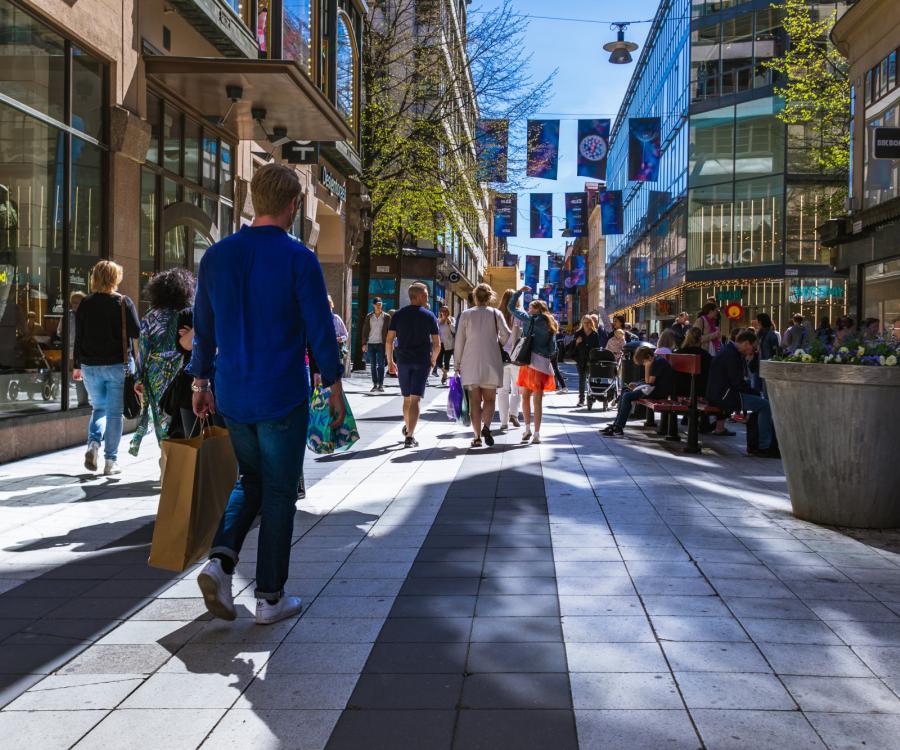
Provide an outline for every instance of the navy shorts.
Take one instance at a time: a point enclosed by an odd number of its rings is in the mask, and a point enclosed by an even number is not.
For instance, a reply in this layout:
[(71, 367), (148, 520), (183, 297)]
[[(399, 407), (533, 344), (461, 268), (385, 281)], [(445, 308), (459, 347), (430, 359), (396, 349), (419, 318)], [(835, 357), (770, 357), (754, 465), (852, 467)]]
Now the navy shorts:
[(397, 363), (398, 377), (401, 393), (404, 397), (411, 396), (415, 396), (424, 397), (427, 385), (428, 377), (431, 371), (430, 361), (426, 363)]

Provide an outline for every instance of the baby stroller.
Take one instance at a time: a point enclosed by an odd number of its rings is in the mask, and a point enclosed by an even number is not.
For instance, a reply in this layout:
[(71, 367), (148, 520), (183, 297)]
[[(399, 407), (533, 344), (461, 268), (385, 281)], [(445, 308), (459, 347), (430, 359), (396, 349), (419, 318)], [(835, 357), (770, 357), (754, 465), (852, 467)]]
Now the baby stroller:
[(589, 363), (587, 406), (588, 410), (592, 409), (594, 402), (602, 400), (604, 410), (609, 409), (610, 405), (616, 403), (619, 397), (619, 391), (618, 362), (615, 354), (605, 349), (593, 349), (589, 352), (588, 365)]

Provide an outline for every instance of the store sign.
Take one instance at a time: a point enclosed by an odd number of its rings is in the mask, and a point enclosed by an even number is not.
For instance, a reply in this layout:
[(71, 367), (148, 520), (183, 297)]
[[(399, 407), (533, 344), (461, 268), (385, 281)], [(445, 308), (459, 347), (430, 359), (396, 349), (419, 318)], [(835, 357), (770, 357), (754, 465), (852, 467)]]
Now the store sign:
[(719, 301), (723, 303), (731, 301), (740, 301), (744, 293), (740, 290), (725, 290), (717, 292), (716, 296)]
[(874, 154), (876, 159), (900, 159), (900, 128), (878, 127), (874, 129)]
[(725, 315), (731, 320), (739, 320), (743, 315), (744, 309), (740, 303), (732, 302), (725, 307)]
[(386, 274), (391, 273), (391, 271), (390, 266), (377, 265), (375, 269), (376, 273), (381, 273)]
[(319, 159), (319, 143), (311, 141), (293, 141), (282, 145), (282, 157), (288, 164), (317, 164)]
[(801, 303), (813, 303), (817, 302), (824, 303), (836, 300), (843, 300), (845, 293), (843, 285), (831, 285), (827, 284), (823, 284), (791, 285), (789, 292), (789, 302), (794, 304)]
[(343, 202), (347, 200), (347, 187), (339, 181), (325, 166), (320, 166), (320, 182), (326, 190)]

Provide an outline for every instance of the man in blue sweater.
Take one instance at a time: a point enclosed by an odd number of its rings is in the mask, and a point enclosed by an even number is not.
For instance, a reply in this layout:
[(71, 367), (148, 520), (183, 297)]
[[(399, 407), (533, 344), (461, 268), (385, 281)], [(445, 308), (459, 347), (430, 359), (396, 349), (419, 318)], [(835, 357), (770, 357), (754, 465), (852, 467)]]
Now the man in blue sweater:
[[(252, 224), (210, 247), (200, 265), (194, 310), (194, 343), (189, 370), (194, 376), (194, 412), (200, 417), (219, 411), (225, 418), (239, 466), (239, 476), (212, 545), (210, 558), (197, 579), (208, 609), (214, 616), (233, 621), (232, 574), (245, 538), (257, 516), (261, 516), (256, 573), (256, 623), (267, 625), (300, 613), (301, 599), (283, 594), (288, 572), (297, 488), (301, 476), (308, 426), (309, 380), (305, 359), (308, 342), (324, 385), (331, 387), (330, 408), (335, 427), (343, 421), (344, 411), (339, 355), (323, 274), (316, 256), (288, 233), (299, 205), (301, 186), (294, 169), (270, 163), (255, 172), (250, 188), (256, 217)], [(210, 385), (215, 371), (215, 397)]]

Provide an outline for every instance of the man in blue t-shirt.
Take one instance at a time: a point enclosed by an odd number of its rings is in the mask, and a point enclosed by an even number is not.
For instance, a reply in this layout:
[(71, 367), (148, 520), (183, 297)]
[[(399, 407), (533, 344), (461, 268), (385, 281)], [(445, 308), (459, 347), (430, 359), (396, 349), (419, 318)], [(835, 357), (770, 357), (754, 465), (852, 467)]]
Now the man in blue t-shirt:
[(414, 433), (419, 415), (419, 403), (425, 392), (429, 373), (435, 367), (440, 350), (440, 337), (436, 318), (428, 308), (429, 291), (426, 285), (418, 281), (408, 288), (410, 304), (400, 310), (392, 317), (386, 343), (386, 353), (389, 366), (392, 372), (396, 363), (403, 402), (405, 448), (418, 446)]

